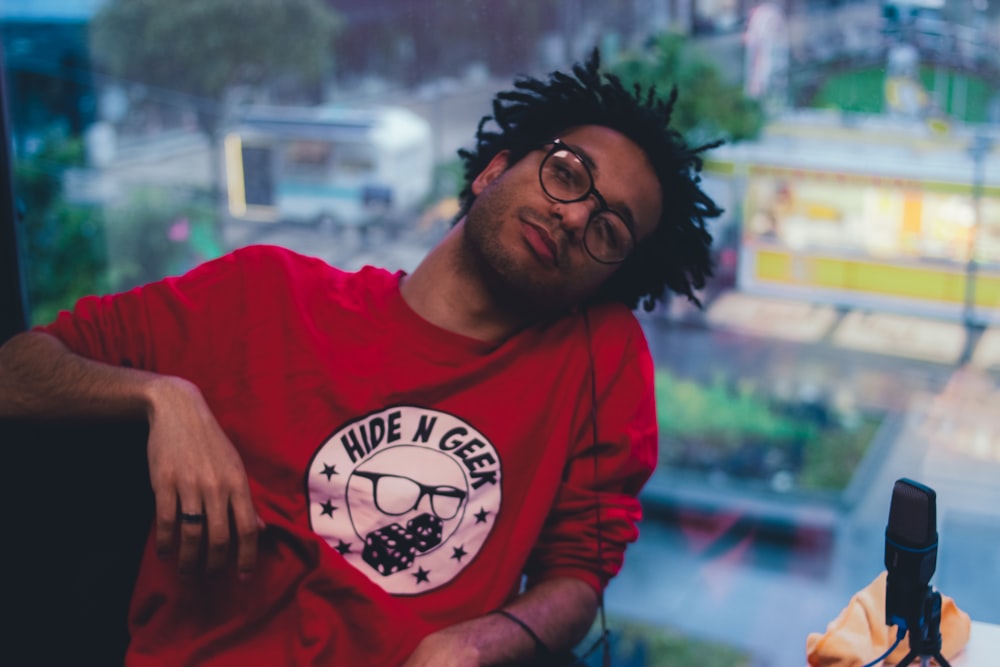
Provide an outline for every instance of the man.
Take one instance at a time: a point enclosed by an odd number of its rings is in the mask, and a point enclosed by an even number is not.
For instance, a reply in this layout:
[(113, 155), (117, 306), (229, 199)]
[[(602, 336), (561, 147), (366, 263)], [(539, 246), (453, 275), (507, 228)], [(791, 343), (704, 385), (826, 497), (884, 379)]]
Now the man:
[(85, 298), (50, 325), (15, 337), (0, 349), (0, 415), (142, 417), (149, 421), (148, 459), (157, 512), (131, 604), (128, 664), (488, 665), (533, 660), (572, 648), (590, 627), (606, 582), (620, 569), (625, 545), (637, 538), (638, 493), (656, 464), (657, 447), (652, 361), (632, 308), (651, 305), (667, 288), (692, 298), (711, 270), (705, 219), (720, 212), (697, 186), (698, 153), (667, 127), (673, 98), (665, 102), (599, 73), (597, 52), (572, 74), (517, 81), (479, 126), (474, 149), (462, 151), (467, 177), (460, 220), (410, 275), (367, 268), (352, 275), (280, 248), (249, 247), (174, 277), (115, 296)]

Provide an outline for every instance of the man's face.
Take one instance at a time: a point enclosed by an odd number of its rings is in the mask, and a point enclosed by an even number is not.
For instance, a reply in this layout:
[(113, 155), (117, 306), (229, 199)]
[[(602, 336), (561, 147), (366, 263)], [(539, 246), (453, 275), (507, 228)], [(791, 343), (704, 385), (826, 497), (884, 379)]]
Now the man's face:
[[(551, 145), (538, 147), (514, 165), (508, 165), (506, 152), (498, 154), (471, 185), (476, 197), (464, 221), (464, 243), (476, 268), (484, 277), (490, 290), (503, 302), (536, 315), (554, 314), (575, 306), (598, 289), (621, 265), (600, 263), (584, 248), (584, 228), (601, 207), (595, 195), (572, 203), (559, 202), (545, 193), (539, 182), (539, 168)], [(566, 132), (557, 138), (585, 161), (593, 177), (593, 185), (611, 209), (631, 226), (637, 245), (653, 232), (661, 213), (661, 192), (658, 180), (642, 149), (619, 132), (602, 126), (581, 126)]]

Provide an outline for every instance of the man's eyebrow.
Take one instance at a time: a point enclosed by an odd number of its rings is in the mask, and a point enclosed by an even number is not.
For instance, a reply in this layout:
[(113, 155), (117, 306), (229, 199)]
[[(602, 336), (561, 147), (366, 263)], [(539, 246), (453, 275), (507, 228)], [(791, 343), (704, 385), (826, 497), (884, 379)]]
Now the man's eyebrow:
[[(600, 170), (596, 163), (587, 151), (578, 145), (570, 144), (564, 141), (563, 143), (576, 153), (591, 172), (596, 190), (596, 178)], [(629, 227), (633, 234), (637, 236), (637, 229), (634, 215), (627, 203), (623, 201), (615, 202), (615, 206), (612, 210), (620, 215)], [(605, 201), (609, 208), (611, 208), (610, 202)], [(600, 196), (604, 197), (603, 192)]]

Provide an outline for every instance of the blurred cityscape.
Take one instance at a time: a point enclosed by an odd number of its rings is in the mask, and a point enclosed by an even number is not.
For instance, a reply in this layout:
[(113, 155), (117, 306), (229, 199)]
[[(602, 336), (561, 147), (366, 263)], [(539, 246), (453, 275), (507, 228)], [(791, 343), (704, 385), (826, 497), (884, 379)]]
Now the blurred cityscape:
[[(702, 294), (702, 310), (678, 299), (640, 316), (656, 362), (661, 428), (661, 465), (643, 493), (647, 519), (606, 599), (612, 624), (637, 622), (738, 651), (754, 667), (802, 667), (807, 634), (821, 631), (883, 568), (884, 533), (893, 481), (908, 476), (936, 489), (941, 543), (935, 585), (978, 621), (1000, 624), (1000, 423), (992, 406), (1000, 404), (1000, 2), (993, 0), (838, 1), (834, 0), (595, 0), (476, 2), (377, 0), (329, 2), (339, 20), (333, 69), (318, 85), (302, 86), (283, 78), (264, 85), (234, 85), (213, 102), (111, 75), (92, 61), (90, 22), (110, 0), (1, 0), (0, 23), (15, 153), (21, 164), (58, 174), (60, 206), (104, 210), (102, 237), (112, 262), (94, 287), (125, 288), (250, 242), (282, 245), (350, 269), (372, 264), (411, 270), (445, 231), (455, 211), (456, 150), (468, 144), (493, 95), (520, 73), (541, 74), (582, 58), (597, 44), (609, 66), (650, 61), (673, 49), (663, 35), (680, 40), (687, 60), (702, 63), (760, 112), (760, 127), (742, 134), (730, 117), (691, 125), (691, 137), (724, 135), (731, 141), (707, 155), (703, 186), (727, 211), (712, 224), (718, 273)], [(354, 124), (398, 123), (390, 139), (365, 149), (337, 147), (336, 162), (353, 175), (354, 199), (327, 210), (323, 194), (292, 198), (334, 160), (331, 137), (348, 124), (323, 109), (396, 109), (391, 119), (350, 116)], [(356, 174), (378, 169), (382, 154), (391, 163), (414, 159), (405, 175), (359, 184)], [(28, 286), (49, 284), (31, 273), (49, 265), (44, 244), (28, 244)], [(59, 167), (53, 137), (78, 139), (82, 157)], [(63, 213), (56, 233), (95, 237), (87, 222)], [(292, 134), (288, 105), (308, 109)], [(206, 108), (221, 131), (204, 132)], [(42, 320), (65, 302), (35, 312)]]

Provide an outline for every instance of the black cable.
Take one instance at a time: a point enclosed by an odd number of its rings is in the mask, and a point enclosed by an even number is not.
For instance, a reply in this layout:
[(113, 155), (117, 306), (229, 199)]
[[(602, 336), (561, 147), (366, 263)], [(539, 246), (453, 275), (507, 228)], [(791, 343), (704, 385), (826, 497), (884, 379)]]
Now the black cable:
[(906, 629), (904, 625), (899, 625), (897, 632), (897, 636), (895, 641), (884, 654), (873, 661), (866, 664), (862, 667), (873, 667), (882, 663), (896, 648), (900, 643), (906, 634)]

